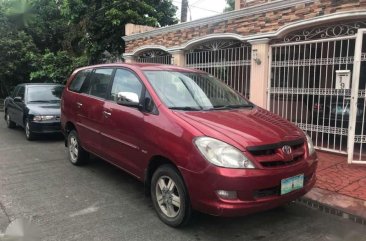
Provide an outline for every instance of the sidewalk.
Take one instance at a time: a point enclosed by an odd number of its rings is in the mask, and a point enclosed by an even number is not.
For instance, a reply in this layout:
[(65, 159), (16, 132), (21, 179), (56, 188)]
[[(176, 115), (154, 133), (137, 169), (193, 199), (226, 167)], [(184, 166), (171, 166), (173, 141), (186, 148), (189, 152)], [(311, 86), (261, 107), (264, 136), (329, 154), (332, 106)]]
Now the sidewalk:
[(318, 152), (319, 160), (317, 174), (317, 182), (315, 186), (302, 200), (306, 202), (310, 200), (309, 204), (314, 205), (322, 209), (327, 208), (334, 209), (337, 215), (344, 216), (348, 218), (358, 219), (360, 223), (365, 223), (366, 217), (366, 165), (351, 165), (347, 164), (346, 156), (333, 154), (322, 152)]

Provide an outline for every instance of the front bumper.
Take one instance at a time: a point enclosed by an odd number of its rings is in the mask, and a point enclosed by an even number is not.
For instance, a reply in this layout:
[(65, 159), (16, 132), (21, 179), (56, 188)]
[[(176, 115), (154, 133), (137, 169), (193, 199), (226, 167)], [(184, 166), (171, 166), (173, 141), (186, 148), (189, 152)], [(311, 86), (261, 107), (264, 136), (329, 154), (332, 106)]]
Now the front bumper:
[(46, 121), (38, 122), (34, 121), (30, 123), (30, 130), (35, 133), (43, 134), (50, 133), (61, 133), (61, 125), (60, 121)]
[[(211, 165), (204, 171), (200, 173), (196, 173), (185, 170), (181, 170), (189, 191), (192, 207), (197, 210), (206, 213), (217, 216), (240, 216), (252, 213), (271, 209), (292, 201), (306, 194), (314, 185), (316, 181), (316, 177), (315, 173), (317, 165), (316, 155), (291, 166), (279, 168), (252, 169), (242, 170), (221, 168)], [(296, 190), (284, 195), (280, 195), (281, 180), (290, 177), (296, 176), (303, 173), (305, 177), (303, 188)], [(216, 192), (218, 190), (237, 191), (237, 199), (233, 200), (225, 200), (219, 197)]]

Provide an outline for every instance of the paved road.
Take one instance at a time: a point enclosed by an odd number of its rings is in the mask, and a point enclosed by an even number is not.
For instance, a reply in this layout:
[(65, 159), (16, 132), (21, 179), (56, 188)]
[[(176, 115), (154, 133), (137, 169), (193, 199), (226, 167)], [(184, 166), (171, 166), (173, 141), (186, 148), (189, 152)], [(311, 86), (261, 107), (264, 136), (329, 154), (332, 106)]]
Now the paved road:
[(149, 199), (144, 197), (142, 184), (118, 169), (98, 159), (93, 159), (86, 167), (75, 167), (68, 163), (61, 137), (45, 138), (32, 142), (25, 141), (22, 129), (8, 130), (1, 118), (0, 123), (0, 231), (4, 231), (10, 220), (20, 217), (30, 218), (41, 228), (43, 240), (77, 240), (86, 241), (101, 240), (105, 241), (114, 240), (172, 240), (176, 241), (185, 240), (199, 241), (204, 240), (271, 240), (280, 241), (315, 240), (366, 241), (366, 230), (365, 226), (297, 204), (293, 204), (270, 211), (241, 218), (229, 219), (218, 218), (200, 214), (196, 215), (192, 224), (182, 230), (169, 228), (157, 219)]

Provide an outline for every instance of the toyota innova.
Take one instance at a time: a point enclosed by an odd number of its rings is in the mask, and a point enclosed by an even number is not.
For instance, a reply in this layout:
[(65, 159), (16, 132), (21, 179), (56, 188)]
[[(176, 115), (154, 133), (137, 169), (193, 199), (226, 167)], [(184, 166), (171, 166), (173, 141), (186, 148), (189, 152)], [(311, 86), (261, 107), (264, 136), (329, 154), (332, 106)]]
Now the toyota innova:
[(86, 67), (76, 70), (68, 80), (62, 96), (61, 109), (61, 123), (68, 152), (68, 157), (72, 164), (81, 165), (87, 161), (89, 153), (99, 157), (122, 169), (144, 183), (159, 218), (168, 225), (176, 227), (186, 224), (194, 210), (218, 216), (237, 216), (270, 209), (291, 202), (308, 192), (316, 182), (315, 172), (317, 165), (317, 158), (311, 139), (295, 125), (270, 112), (255, 105), (223, 83), (209, 74), (196, 70), (172, 66), (151, 64), (110, 64)]

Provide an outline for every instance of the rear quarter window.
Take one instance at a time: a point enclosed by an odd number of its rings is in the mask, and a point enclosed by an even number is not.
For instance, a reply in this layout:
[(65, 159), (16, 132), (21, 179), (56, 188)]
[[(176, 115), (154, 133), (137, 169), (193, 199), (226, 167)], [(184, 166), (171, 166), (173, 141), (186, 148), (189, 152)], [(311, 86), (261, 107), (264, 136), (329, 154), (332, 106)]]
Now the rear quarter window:
[(87, 69), (89, 70), (83, 70), (76, 74), (75, 78), (72, 81), (69, 87), (69, 90), (75, 92), (81, 92), (82, 87), (89, 74), (91, 71), (91, 69)]

